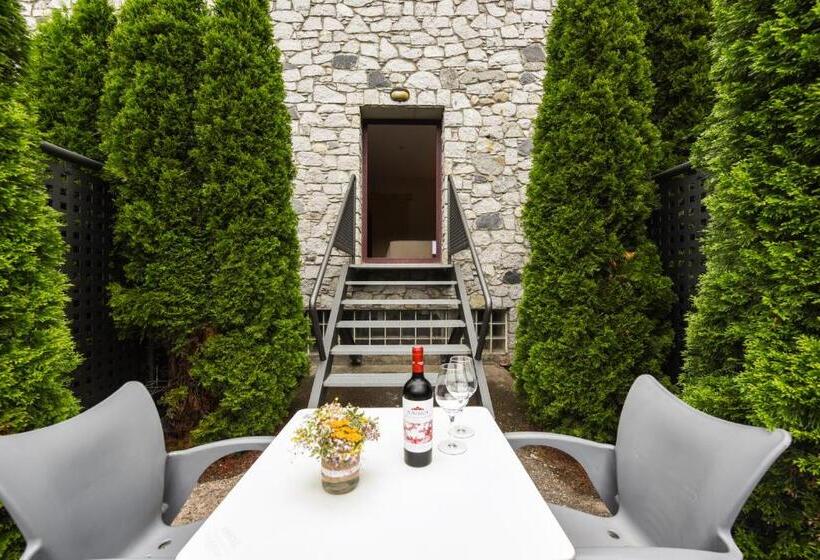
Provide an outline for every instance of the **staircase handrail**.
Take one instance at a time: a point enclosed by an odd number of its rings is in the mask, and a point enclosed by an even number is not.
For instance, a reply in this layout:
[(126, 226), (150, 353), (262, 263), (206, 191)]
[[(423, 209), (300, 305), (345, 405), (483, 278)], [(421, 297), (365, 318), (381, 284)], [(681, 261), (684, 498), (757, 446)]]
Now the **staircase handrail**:
[(481, 325), (479, 331), (474, 355), (475, 359), (480, 360), (483, 352), (488, 331), (493, 308), (492, 300), (474, 243), (467, 226), (467, 222), (455, 188), (452, 176), (448, 175), (449, 200), (448, 215), (448, 254), (451, 262), (453, 255), (465, 249), (469, 249), (485, 303)]
[(315, 281), (309, 302), (309, 314), (312, 326), (313, 335), (316, 340), (320, 360), (327, 360), (327, 353), (324, 343), (318, 311), (316, 306), (332, 250), (335, 247), (352, 257), (355, 251), (355, 194), (356, 176), (352, 174), (349, 183), (342, 200), (342, 205), (338, 215)]

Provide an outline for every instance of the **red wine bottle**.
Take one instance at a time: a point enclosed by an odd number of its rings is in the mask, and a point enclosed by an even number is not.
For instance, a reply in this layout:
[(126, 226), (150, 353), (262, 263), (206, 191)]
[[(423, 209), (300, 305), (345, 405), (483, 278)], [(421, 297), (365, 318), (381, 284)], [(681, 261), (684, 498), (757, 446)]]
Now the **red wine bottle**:
[(429, 465), (432, 459), (433, 402), (433, 389), (430, 383), (424, 376), (424, 368), (423, 347), (417, 345), (412, 348), (412, 376), (404, 385), (402, 402), (404, 423), (404, 460), (407, 465), (414, 467), (423, 467)]

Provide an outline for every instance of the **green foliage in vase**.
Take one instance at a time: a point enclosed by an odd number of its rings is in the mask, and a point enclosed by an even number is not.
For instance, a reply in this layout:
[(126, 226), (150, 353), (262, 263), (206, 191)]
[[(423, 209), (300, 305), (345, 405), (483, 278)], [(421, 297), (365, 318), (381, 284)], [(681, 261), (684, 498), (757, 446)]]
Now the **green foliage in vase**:
[(659, 375), (673, 338), (667, 318), (673, 298), (670, 281), (662, 274), (657, 250), (647, 236), (646, 221), (656, 201), (655, 185), (649, 178), (657, 153), (658, 133), (650, 118), (653, 93), (644, 43), (644, 32), (634, 0), (562, 0), (555, 13), (547, 44), (548, 58), (543, 97), (535, 127), (533, 161), (522, 222), (531, 247), (531, 256), (525, 268), (513, 373), (533, 420), (549, 429), (599, 440), (613, 440), (622, 403), (633, 380), (642, 373)]
[(655, 87), (655, 96), (652, 117), (660, 132), (660, 158), (654, 171), (659, 171), (686, 162), (689, 158), (690, 148), (703, 128), (703, 123), (714, 102), (714, 90), (709, 78), (710, 60), (708, 43), (712, 28), (709, 0), (642, 0), (639, 4), (642, 19), (646, 27), (647, 54), (650, 60), (652, 69), (651, 77)]
[(291, 203), (294, 168), (291, 160), (290, 117), (284, 103), (284, 88), (279, 51), (274, 44), (267, 0), (217, 0), (206, 22), (203, 38), (204, 56), (198, 68), (201, 83), (196, 93), (195, 125), (197, 145), (193, 153), (204, 183), (202, 196), (208, 211), (206, 227), (211, 253), (209, 323), (214, 330), (193, 362), (192, 375), (211, 393), (221, 396), (215, 410), (204, 419), (194, 433), (195, 439), (202, 440), (273, 431), (287, 413), (293, 390), (308, 368), (308, 326), (303, 312), (299, 273), (300, 265), (297, 219)]
[(717, 98), (705, 131), (694, 150), (694, 163), (712, 174), (706, 204), (711, 218), (705, 236), (706, 273), (701, 278), (688, 324), (682, 395), (694, 406), (729, 420), (790, 431), (794, 442), (753, 494), (735, 526), (735, 535), (747, 559), (783, 560), (820, 557), (818, 476), (820, 471), (820, 327), (820, 82), (818, 78), (820, 13), (816, 2), (784, 0), (748, 2), (715, 0), (714, 68)]
[(108, 62), (108, 38), (115, 25), (114, 11), (107, 0), (79, 0), (70, 8), (54, 10), (49, 18), (39, 24), (32, 42), (27, 82), (32, 101), (37, 111), (40, 129), (46, 140), (97, 160), (102, 157), (97, 121), (104, 76)]
[[(45, 160), (39, 146), (40, 139), (20, 83), (23, 77), (28, 38), (17, 0), (0, 0), (0, 141), (0, 435), (29, 430), (58, 422), (77, 413), (80, 406), (68, 387), (69, 375), (79, 364), (80, 358), (75, 349), (65, 313), (68, 281), (61, 269), (67, 249), (59, 231), (59, 214), (48, 206), (44, 185)], [(0, 506), (0, 557), (7, 558), (19, 556), (23, 540)]]

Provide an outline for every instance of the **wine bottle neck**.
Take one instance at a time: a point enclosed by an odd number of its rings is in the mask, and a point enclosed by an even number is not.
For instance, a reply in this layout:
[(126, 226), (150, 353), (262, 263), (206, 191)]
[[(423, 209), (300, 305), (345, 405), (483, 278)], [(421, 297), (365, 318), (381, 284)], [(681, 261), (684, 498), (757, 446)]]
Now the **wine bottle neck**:
[(420, 346), (414, 346), (412, 353), (412, 376), (422, 376), (424, 372), (424, 365), (423, 348)]

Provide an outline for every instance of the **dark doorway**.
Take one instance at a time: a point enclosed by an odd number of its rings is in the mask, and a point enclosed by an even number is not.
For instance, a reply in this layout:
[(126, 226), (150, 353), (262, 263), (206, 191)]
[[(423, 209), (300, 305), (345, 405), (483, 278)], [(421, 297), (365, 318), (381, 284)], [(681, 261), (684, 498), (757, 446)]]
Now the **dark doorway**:
[(415, 121), (411, 120), (381, 121), (366, 121), (363, 125), (364, 161), (363, 206), (364, 216), (364, 255), (366, 260), (382, 260), (396, 262), (440, 262), (440, 146), (441, 130), (440, 121)]

